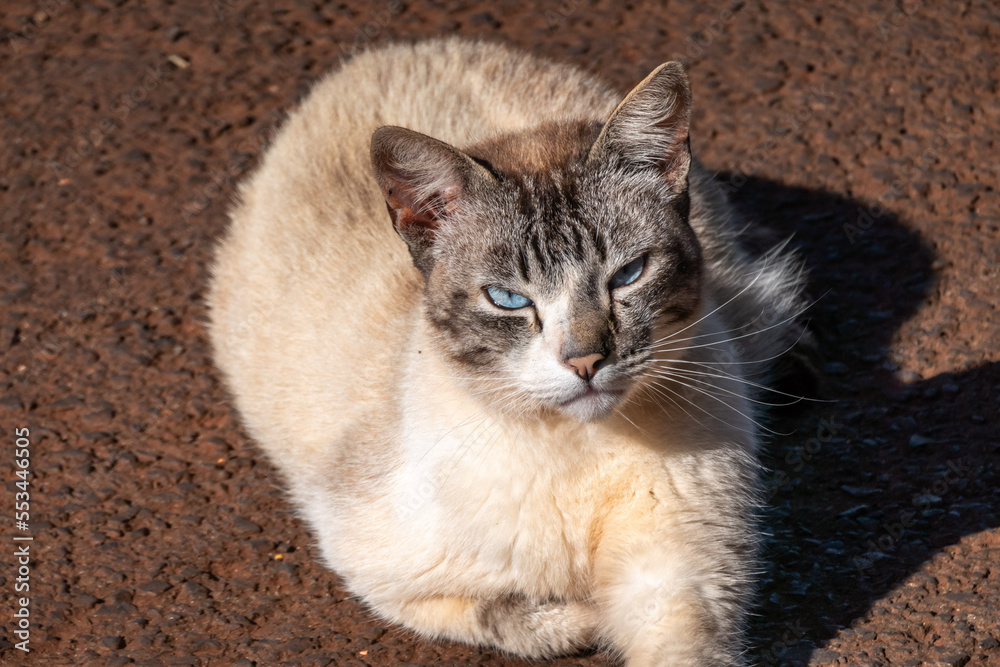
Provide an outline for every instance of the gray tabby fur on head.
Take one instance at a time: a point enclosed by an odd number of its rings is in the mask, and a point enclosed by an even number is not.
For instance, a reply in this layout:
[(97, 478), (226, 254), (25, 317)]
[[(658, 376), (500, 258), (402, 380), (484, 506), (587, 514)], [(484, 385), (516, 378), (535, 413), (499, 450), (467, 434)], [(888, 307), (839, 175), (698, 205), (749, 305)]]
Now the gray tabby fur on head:
[[(669, 62), (652, 73), (623, 101), (604, 125), (587, 122), (545, 124), (531, 131), (501, 136), (460, 150), (428, 136), (399, 127), (380, 127), (372, 138), (372, 164), (396, 231), (407, 244), (415, 264), (425, 277), (424, 313), (456, 375), (492, 393), (511, 414), (553, 409), (587, 421), (608, 415), (630, 391), (652, 357), (651, 343), (689, 322), (701, 311), (702, 251), (688, 220), (690, 205), (688, 190), (690, 86), (681, 65)], [(530, 298), (532, 305), (512, 310), (498, 307), (485, 292), (491, 286)], [(642, 272), (634, 282), (612, 289), (609, 284), (615, 273), (637, 258), (644, 258)], [(575, 373), (566, 361), (600, 355), (592, 377)]]

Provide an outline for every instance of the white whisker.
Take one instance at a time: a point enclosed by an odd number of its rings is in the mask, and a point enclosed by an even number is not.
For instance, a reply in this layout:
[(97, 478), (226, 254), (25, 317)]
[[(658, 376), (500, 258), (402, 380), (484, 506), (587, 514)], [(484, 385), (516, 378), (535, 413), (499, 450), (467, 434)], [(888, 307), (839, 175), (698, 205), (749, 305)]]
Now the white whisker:
[(763, 266), (751, 282), (728, 300), (694, 322), (675, 332), (661, 340), (675, 336), (698, 324), (717, 312), (724, 307), (739, 297), (752, 287), (760, 277), (765, 272), (767, 267)]
[(667, 400), (678, 409), (701, 426), (702, 428), (707, 429), (704, 423), (694, 416), (678, 403), (668, 394), (663, 390), (668, 389), (660, 385), (657, 382), (653, 381), (649, 383), (642, 385), (643, 389), (654, 391)]
[[(763, 359), (755, 360), (731, 361), (716, 361), (700, 360), (700, 361), (684, 359), (670, 359), (668, 363), (683, 363), (707, 365), (733, 365), (756, 364), (764, 363), (776, 359), (792, 350), (805, 333), (803, 329), (799, 334), (795, 341), (779, 353)], [(654, 360), (657, 361), (667, 361), (665, 360)]]
[[(748, 415), (718, 396), (701, 388), (694, 386), (682, 381), (676, 377), (665, 378), (662, 379), (669, 379), (676, 383), (689, 388), (717, 401), (726, 407), (739, 414), (753, 423), (759, 428), (772, 434), (782, 436), (792, 435), (789, 433), (783, 433), (777, 432), (761, 424)], [(681, 394), (677, 395), (688, 400)]]
[(665, 384), (653, 381), (653, 384), (655, 384), (660, 388), (667, 391), (684, 400), (694, 407), (720, 422), (750, 435), (754, 435), (752, 431), (746, 429), (735, 425), (723, 419), (714, 413), (710, 412), (682, 394)]
[[(698, 373), (694, 371), (678, 372), (662, 371), (652, 371), (651, 373), (659, 377), (672, 378), (680, 378), (708, 386), (730, 395), (737, 396), (754, 403), (770, 407), (784, 407), (801, 402), (804, 398), (791, 395), (787, 395), (795, 400), (783, 403), (773, 403), (759, 400), (720, 386), (706, 380), (699, 379), (686, 374), (687, 373)], [(746, 382), (735, 378), (727, 378), (718, 375), (703, 373), (698, 374), (707, 376), (735, 380), (733, 381)]]
[(690, 362), (693, 364), (708, 368), (713, 372), (695, 370), (684, 368), (679, 368), (669, 365), (665, 368), (653, 368), (657, 371), (668, 370), (674, 372), (691, 375), (697, 375), (724, 379), (728, 379), (748, 385), (762, 390), (768, 392), (785, 396), (796, 399), (795, 401), (783, 404), (768, 404), (771, 405), (790, 405), (805, 400), (819, 402), (832, 402), (792, 394), (740, 377), (698, 362)]
[[(661, 351), (672, 352), (676, 352), (707, 347), (718, 344), (727, 343), (744, 338), (757, 335), (780, 326), (794, 320), (811, 307), (819, 300), (817, 299), (803, 308), (798, 312), (774, 324), (759, 330), (751, 332), (720, 341), (716, 341), (712, 343), (681, 347), (682, 348), (673, 348), (661, 349)], [(661, 347), (670, 343), (672, 341), (668, 341), (657, 345), (657, 347)]]
[(668, 342), (683, 342), (709, 336), (720, 336), (729, 333), (743, 331), (747, 327), (753, 324), (763, 316), (765, 311), (763, 309), (758, 316), (749, 322), (741, 326), (718, 332), (710, 332), (699, 334), (685, 338), (675, 339), (674, 336), (679, 332), (666, 336), (651, 344), (639, 349), (642, 350), (652, 349), (658, 345), (665, 344)]

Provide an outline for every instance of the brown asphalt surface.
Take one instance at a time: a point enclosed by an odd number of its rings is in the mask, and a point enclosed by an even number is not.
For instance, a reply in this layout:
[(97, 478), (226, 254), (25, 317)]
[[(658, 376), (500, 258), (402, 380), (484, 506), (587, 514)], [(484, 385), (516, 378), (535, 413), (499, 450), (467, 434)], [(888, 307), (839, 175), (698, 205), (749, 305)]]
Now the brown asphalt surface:
[[(811, 269), (811, 322), (823, 350), (827, 403), (808, 402), (777, 414), (768, 448), (768, 566), (750, 633), (759, 665), (1000, 665), (1000, 541), (998, 476), (1000, 385), (1000, 236), (999, 147), (1000, 15), (994, 2), (783, 1), (631, 3), (571, 0), (538, 9), (534, 3), (406, 2), (129, 1), (5, 0), (0, 11), (0, 453), (0, 663), (7, 665), (532, 665), (488, 650), (420, 640), (377, 621), (321, 566), (306, 527), (292, 515), (274, 473), (243, 432), (212, 367), (204, 329), (207, 267), (233, 192), (279, 124), (315, 80), (357, 49), (388, 41), (454, 33), (506, 42), (590, 69), (625, 91), (665, 59), (688, 64), (695, 94), (692, 149), (722, 180), (756, 231), (763, 223), (802, 252)], [(14, 648), (18, 598), (14, 535), (31, 536), (29, 654)], [(19, 532), (15, 522), (15, 427), (30, 429), (30, 527)], [(600, 653), (552, 661), (563, 666), (609, 665)]]

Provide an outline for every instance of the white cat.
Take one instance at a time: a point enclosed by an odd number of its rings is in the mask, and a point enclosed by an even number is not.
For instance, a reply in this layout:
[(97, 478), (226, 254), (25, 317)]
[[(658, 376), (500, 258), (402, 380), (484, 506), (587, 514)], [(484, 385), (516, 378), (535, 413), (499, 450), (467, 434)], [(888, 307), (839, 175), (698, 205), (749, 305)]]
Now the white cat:
[(756, 571), (757, 437), (751, 390), (772, 360), (799, 337), (800, 265), (779, 250), (757, 259), (743, 253), (725, 201), (689, 152), (690, 85), (679, 63), (665, 63), (622, 99), (579, 71), (492, 45), (444, 39), (365, 53), (322, 81), (288, 121), (256, 174), (242, 186), (230, 228), (218, 251), (209, 301), (214, 354), (252, 435), (283, 474), (294, 503), (316, 535), (323, 558), (376, 613), (425, 635), (493, 646), (525, 656), (548, 657), (589, 645), (607, 647), (630, 665), (743, 665), (742, 629)]

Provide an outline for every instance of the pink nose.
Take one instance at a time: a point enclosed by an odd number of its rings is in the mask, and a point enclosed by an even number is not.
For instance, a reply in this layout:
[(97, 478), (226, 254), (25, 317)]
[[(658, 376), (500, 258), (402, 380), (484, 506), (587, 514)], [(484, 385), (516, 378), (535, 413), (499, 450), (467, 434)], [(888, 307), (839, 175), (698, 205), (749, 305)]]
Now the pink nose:
[(569, 358), (563, 361), (563, 364), (576, 372), (578, 376), (588, 382), (595, 374), (600, 362), (604, 359), (604, 355), (598, 353), (594, 353), (586, 356)]

